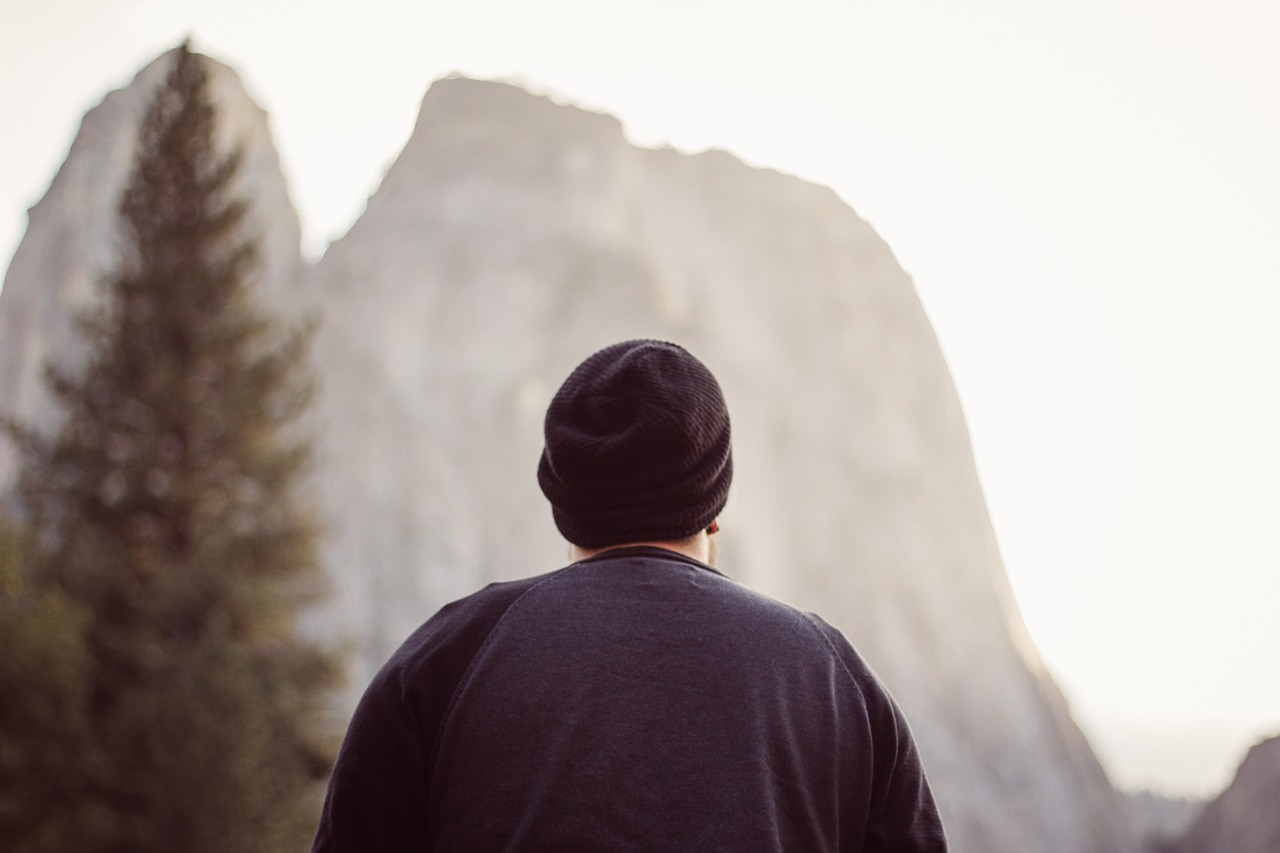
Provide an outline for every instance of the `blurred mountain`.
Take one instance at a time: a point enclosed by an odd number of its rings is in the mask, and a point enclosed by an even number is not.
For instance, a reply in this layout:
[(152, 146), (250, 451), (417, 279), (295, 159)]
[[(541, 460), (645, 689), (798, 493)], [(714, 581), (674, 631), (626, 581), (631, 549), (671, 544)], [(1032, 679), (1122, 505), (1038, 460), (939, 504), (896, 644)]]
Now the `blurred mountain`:
[(1164, 853), (1276, 853), (1280, 848), (1280, 737), (1275, 737), (1257, 744), (1249, 751), (1228, 788), (1206, 807), (1180, 841), (1160, 849)]
[[(228, 69), (214, 64), (224, 88), (226, 139), (241, 141), (260, 171), (247, 170), (246, 189), (266, 234), (264, 298), (291, 317), (321, 314), (315, 357), (323, 384), (311, 425), (317, 439), (316, 491), (331, 530), (325, 557), (337, 594), (311, 627), (354, 648), (352, 687), (344, 712), (382, 659), (434, 609), (488, 581), (543, 572), (563, 565), (565, 552), (534, 478), (544, 407), (562, 378), (593, 349), (629, 336), (678, 340), (720, 376), (734, 418), (736, 478), (723, 524), (721, 568), (749, 585), (826, 616), (853, 640), (899, 698), (918, 736), (956, 851), (975, 853), (1137, 851), (1141, 843), (1127, 803), (1111, 787), (1024, 631), (995, 546), (962, 414), (941, 353), (909, 279), (876, 233), (831, 191), (772, 171), (750, 168), (722, 151), (690, 156), (628, 145), (617, 121), (494, 83), (447, 78), (430, 87), (414, 134), (351, 230), (298, 279), (297, 225), (261, 115)], [(70, 312), (94, 298), (94, 282), (110, 262), (115, 205), (142, 105), (158, 74), (153, 65), (91, 112), (49, 194), (37, 207), (0, 297), (0, 410), (48, 428), (56, 419), (39, 390), (39, 365), (51, 353), (72, 358)], [(0, 456), (0, 483), (12, 475), (12, 462)]]
[(1201, 799), (1168, 796), (1152, 791), (1143, 791), (1127, 795), (1138, 819), (1140, 831), (1153, 846), (1168, 845), (1185, 834), (1194, 820), (1198, 817), (1205, 807), (1205, 802)]

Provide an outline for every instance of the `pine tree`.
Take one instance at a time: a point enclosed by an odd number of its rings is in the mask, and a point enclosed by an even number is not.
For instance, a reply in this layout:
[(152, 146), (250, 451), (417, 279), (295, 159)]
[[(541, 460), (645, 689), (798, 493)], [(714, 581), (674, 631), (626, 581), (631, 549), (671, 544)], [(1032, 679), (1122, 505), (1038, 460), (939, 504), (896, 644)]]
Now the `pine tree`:
[(313, 520), (297, 499), (307, 454), (295, 421), (308, 401), (307, 330), (283, 332), (257, 309), (252, 298), (257, 248), (245, 206), (232, 192), (239, 158), (219, 155), (205, 63), (184, 44), (172, 54), (173, 63), (142, 124), (134, 167), (121, 203), (121, 256), (101, 312), (82, 321), (91, 354), (81, 375), (50, 371), (52, 388), (65, 413), (64, 425), (47, 445), (26, 437), (21, 490), (35, 533), (34, 578), (84, 609), (88, 672), (85, 743), (75, 800), (93, 815), (75, 849), (110, 851), (272, 851), (304, 848), (314, 827), (319, 784), (333, 756), (316, 723), (337, 669), (331, 654), (296, 635), (298, 611), (322, 589)]

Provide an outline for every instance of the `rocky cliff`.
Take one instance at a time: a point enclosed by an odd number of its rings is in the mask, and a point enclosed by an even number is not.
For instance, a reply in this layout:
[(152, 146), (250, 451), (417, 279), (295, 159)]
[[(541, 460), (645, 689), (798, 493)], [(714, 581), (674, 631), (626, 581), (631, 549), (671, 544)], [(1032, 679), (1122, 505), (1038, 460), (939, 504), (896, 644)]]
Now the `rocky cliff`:
[(1274, 737), (1256, 745), (1250, 750), (1227, 789), (1206, 807), (1181, 840), (1161, 849), (1166, 853), (1275, 853), (1280, 850), (1280, 760), (1280, 737)]
[[(337, 595), (312, 625), (355, 649), (354, 690), (410, 630), (441, 605), (487, 581), (555, 569), (565, 554), (534, 479), (543, 410), (557, 384), (582, 357), (608, 342), (633, 335), (668, 338), (688, 346), (721, 377), (734, 419), (736, 479), (723, 522), (722, 568), (752, 586), (823, 614), (848, 634), (899, 697), (917, 732), (956, 850), (975, 853), (1133, 851), (1139, 847), (1133, 825), (1024, 634), (994, 543), (958, 402), (939, 349), (909, 280), (875, 232), (829, 190), (712, 152), (694, 156), (631, 147), (613, 118), (558, 105), (505, 85), (448, 78), (430, 87), (414, 134), (352, 230), (295, 283), (296, 223), (277, 172), (248, 182), (272, 232), (271, 300), (292, 316), (319, 311), (323, 318), (315, 354), (324, 386), (312, 421), (318, 440), (317, 492), (333, 531), (325, 553)], [(32, 387), (45, 354), (65, 350), (68, 308), (92, 298), (92, 280), (109, 250), (116, 183), (75, 177), (125, 166), (128, 143), (151, 71), (91, 113), (66, 165), (37, 209), (0, 299), (0, 404), (48, 424)], [(247, 133), (230, 112), (228, 139)]]

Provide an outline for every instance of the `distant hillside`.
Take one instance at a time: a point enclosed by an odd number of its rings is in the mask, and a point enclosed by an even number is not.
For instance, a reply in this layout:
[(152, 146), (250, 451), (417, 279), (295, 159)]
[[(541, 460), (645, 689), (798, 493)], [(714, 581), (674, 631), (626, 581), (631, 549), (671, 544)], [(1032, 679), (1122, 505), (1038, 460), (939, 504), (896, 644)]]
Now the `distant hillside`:
[(1256, 744), (1248, 753), (1231, 784), (1217, 799), (1207, 805), (1184, 836), (1177, 842), (1160, 847), (1161, 853), (1277, 853), (1280, 849), (1280, 736)]
[(1184, 835), (1192, 823), (1204, 809), (1204, 801), (1195, 799), (1163, 796), (1148, 791), (1129, 796), (1138, 820), (1143, 835), (1158, 847), (1170, 844)]

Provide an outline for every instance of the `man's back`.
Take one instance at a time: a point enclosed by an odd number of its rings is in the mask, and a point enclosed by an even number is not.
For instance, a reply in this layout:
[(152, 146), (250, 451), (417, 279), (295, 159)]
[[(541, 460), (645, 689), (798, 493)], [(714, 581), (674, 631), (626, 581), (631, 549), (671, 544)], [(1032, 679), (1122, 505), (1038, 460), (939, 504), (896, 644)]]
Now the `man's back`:
[(637, 339), (608, 346), (586, 359), (567, 378), (548, 405), (537, 478), (575, 563), (549, 575), (491, 586), (443, 608), (408, 639), (372, 681), (353, 717), (330, 783), (313, 853), (376, 853), (438, 851), (877, 851), (945, 853), (946, 841), (910, 732), (896, 705), (840, 633), (824, 622), (739, 586), (713, 569), (733, 469), (731, 427), (722, 390), (708, 368), (677, 344)]
[[(492, 586), (449, 607), (408, 640), (375, 681), (362, 707), (365, 732), (352, 731), (344, 750), (369, 750), (368, 761), (339, 760), (339, 772), (374, 771), (377, 780), (337, 780), (347, 799), (327, 804), (318, 850), (333, 811), (378, 810), (382, 803), (360, 803), (361, 791), (401, 798), (405, 837), (382, 837), (393, 825), (367, 826), (380, 840), (375, 849), (506, 850), (942, 850), (944, 842), (911, 740), (893, 703), (839, 633), (817, 619), (747, 590), (695, 560), (654, 547), (612, 550), (541, 578)], [(371, 836), (332, 849), (373, 848)], [(350, 820), (330, 828), (336, 837), (354, 826)], [(418, 742), (397, 742), (399, 730)]]

